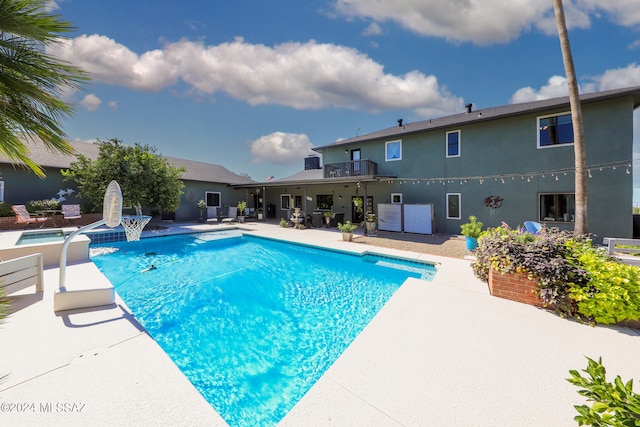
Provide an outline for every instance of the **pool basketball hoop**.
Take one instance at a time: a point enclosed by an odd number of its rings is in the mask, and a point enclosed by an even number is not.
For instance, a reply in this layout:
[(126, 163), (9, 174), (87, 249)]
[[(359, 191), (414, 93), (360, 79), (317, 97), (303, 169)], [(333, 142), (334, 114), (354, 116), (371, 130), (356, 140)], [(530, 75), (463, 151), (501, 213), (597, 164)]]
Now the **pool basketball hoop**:
[(151, 220), (152, 216), (122, 216), (121, 219), (121, 224), (125, 231), (126, 238), (128, 242), (140, 240), (141, 233), (145, 225)]

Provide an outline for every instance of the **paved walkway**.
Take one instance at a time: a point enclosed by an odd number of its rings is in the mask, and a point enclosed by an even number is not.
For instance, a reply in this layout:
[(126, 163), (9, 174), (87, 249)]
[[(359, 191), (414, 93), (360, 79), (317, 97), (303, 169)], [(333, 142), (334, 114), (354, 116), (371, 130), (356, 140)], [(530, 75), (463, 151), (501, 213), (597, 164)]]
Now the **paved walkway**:
[[(450, 426), (469, 425), (568, 426), (576, 413), (572, 405), (582, 402), (576, 388), (566, 381), (569, 369), (585, 369), (586, 357), (602, 357), (611, 379), (620, 374), (624, 380), (640, 380), (640, 337), (637, 330), (618, 327), (589, 327), (558, 317), (546, 311), (489, 296), (486, 285), (473, 276), (467, 260), (382, 248), (381, 252), (437, 262), (440, 268), (433, 283), (412, 279), (406, 282), (334, 365), (280, 423), (284, 426)], [(208, 426), (226, 425), (142, 328), (121, 300), (109, 308), (68, 311), (56, 316), (52, 309), (53, 288), (57, 286), (58, 268), (45, 270), (45, 293), (38, 295), (27, 289), (15, 298), (14, 311), (0, 328), (0, 425), (23, 426), (114, 426), (137, 425)], [(247, 233), (359, 252), (372, 249), (372, 245), (343, 242), (339, 233), (322, 230), (293, 230), (265, 224), (246, 224)], [(88, 280), (100, 274), (92, 263), (69, 266)], [(178, 225), (180, 232), (222, 228), (214, 225)], [(176, 230), (158, 230), (150, 234), (160, 234)]]

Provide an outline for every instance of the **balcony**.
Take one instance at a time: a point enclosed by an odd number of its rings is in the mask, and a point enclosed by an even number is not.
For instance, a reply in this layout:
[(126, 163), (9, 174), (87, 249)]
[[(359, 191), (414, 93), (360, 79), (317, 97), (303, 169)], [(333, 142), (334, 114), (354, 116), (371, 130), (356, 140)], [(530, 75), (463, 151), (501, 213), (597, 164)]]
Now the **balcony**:
[(377, 163), (367, 160), (355, 160), (345, 162), (325, 164), (324, 167), (324, 178), (339, 178), (359, 176), (369, 176), (377, 174)]

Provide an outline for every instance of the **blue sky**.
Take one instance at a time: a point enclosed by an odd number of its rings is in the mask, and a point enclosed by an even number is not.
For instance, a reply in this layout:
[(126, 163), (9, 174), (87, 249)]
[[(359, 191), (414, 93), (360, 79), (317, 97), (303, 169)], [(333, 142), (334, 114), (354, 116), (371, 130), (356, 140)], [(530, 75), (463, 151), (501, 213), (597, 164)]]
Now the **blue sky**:
[[(51, 7), (77, 28), (65, 44), (53, 48), (50, 52), (91, 72), (92, 80), (82, 91), (65, 94), (77, 107), (77, 113), (64, 124), (70, 139), (85, 140), (117, 138), (129, 144), (140, 143), (156, 147), (160, 154), (219, 164), (260, 181), (272, 175), (279, 179), (299, 171), (311, 147), (393, 126), (400, 117), (409, 122), (462, 112), (466, 102), (480, 108), (566, 95), (566, 82), (551, 1), (511, 0), (332, 0), (200, 0), (57, 0)], [(565, 10), (581, 92), (588, 92), (640, 85), (640, 8), (637, 0), (565, 0)]]

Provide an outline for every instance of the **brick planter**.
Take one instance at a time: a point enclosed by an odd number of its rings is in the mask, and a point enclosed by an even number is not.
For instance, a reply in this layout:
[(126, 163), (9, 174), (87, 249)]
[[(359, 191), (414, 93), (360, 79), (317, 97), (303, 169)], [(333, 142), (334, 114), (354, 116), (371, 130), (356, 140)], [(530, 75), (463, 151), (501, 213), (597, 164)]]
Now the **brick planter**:
[(542, 307), (544, 302), (536, 295), (537, 286), (537, 282), (528, 278), (526, 274), (521, 273), (517, 274), (502, 274), (495, 271), (491, 268), (489, 274), (489, 282), (488, 280), (490, 294), (494, 296), (511, 300), (535, 306)]

